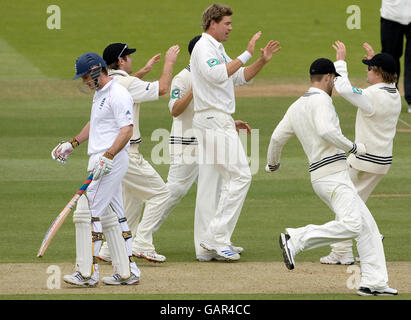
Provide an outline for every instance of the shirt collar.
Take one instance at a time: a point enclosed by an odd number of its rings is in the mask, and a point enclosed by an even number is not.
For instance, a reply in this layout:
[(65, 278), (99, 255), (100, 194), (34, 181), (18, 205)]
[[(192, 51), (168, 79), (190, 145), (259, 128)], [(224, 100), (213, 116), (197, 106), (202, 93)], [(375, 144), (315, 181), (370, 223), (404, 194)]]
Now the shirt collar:
[(97, 90), (98, 93), (106, 91), (116, 80), (112, 77), (111, 76), (111, 80), (107, 83), (106, 84), (104, 87), (99, 90)]
[(332, 101), (332, 98), (323, 90), (318, 88), (312, 87), (310, 87), (308, 91), (311, 92), (318, 92), (324, 95), (331, 101)]
[(128, 73), (122, 70), (110, 69), (108, 71), (109, 76), (110, 75), (115, 75), (128, 76)]
[(218, 49), (222, 49), (223, 48), (223, 44), (220, 42), (219, 42), (212, 36), (207, 33), (202, 33), (202, 37), (206, 38), (212, 45)]

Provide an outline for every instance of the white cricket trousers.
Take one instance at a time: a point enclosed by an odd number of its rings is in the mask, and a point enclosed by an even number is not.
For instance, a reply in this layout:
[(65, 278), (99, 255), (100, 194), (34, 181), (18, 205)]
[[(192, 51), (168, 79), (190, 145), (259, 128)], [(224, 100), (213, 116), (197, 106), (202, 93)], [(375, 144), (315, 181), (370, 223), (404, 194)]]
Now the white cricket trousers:
[[(167, 204), (170, 194), (166, 185), (162, 178), (154, 169), (143, 157), (139, 152), (133, 152), (131, 147), (128, 154), (129, 158), (129, 167), (122, 181), (124, 204), (127, 219), (129, 222), (133, 236), (133, 251), (144, 252), (156, 250), (153, 244), (153, 235), (155, 227), (160, 221)], [(145, 202), (144, 212), (140, 222), (141, 213)]]
[[(203, 239), (212, 245), (217, 246), (227, 246), (231, 244), (231, 230), (234, 230), (249, 188), (251, 183), (251, 174), (247, 158), (235, 127), (235, 123), (231, 115), (215, 110), (205, 110), (207, 111), (195, 112), (193, 120), (193, 126), (198, 142), (198, 153), (199, 169), (198, 186), (196, 204), (196, 208), (201, 208), (201, 210), (197, 211), (196, 218), (200, 219), (207, 219), (201, 215), (203, 208), (207, 212), (214, 212), (213, 216), (207, 218), (208, 222), (208, 226)], [(221, 177), (221, 188), (217, 191), (214, 185), (208, 185), (206, 180), (214, 177), (218, 172)], [(213, 201), (202, 196), (210, 191), (213, 194), (220, 193), (216, 209), (213, 206)]]
[(198, 166), (197, 157), (179, 154), (180, 155), (171, 155), (171, 160), (166, 185), (169, 191), (170, 195), (166, 204), (162, 215), (159, 222), (155, 226), (153, 231), (156, 232), (161, 226), (167, 218), (170, 213), (187, 193), (193, 184), (197, 182), (198, 174)]
[[(93, 180), (90, 184), (87, 190), (87, 197), (89, 201), (89, 205), (92, 221), (92, 231), (98, 234), (102, 234), (102, 224), (100, 220), (101, 217), (109, 205), (111, 206), (119, 219), (125, 218), (125, 214), (123, 206), (122, 189), (121, 183), (128, 167), (128, 157), (127, 153), (123, 148), (114, 158), (113, 167), (109, 174), (105, 175), (98, 180)], [(100, 250), (102, 239), (93, 242), (93, 256), (97, 256)], [(125, 243), (128, 256), (132, 258), (131, 239), (128, 239)], [(122, 221), (120, 225), (122, 232), (130, 231), (127, 221)], [(138, 276), (140, 275), (140, 271), (133, 261), (131, 264), (131, 268), (134, 274)], [(93, 162), (93, 158), (97, 160), (99, 155), (93, 155), (90, 162)]]
[[(359, 170), (349, 166), (349, 174), (352, 181), (356, 189), (358, 194), (363, 201), (366, 202), (373, 191), (378, 184), (384, 176), (384, 174), (376, 174)], [(339, 255), (352, 254), (352, 247), (353, 243), (352, 240), (348, 240), (340, 242), (331, 245), (332, 251), (333, 252)]]
[(347, 170), (345, 170), (316, 180), (312, 182), (313, 189), (318, 196), (332, 209), (338, 218), (323, 225), (309, 225), (299, 228), (287, 228), (286, 230), (290, 236), (291, 241), (297, 253), (303, 250), (307, 250), (344, 240), (356, 238), (358, 251), (361, 258), (361, 280), (360, 285), (375, 290), (382, 289), (387, 287), (388, 279), (386, 264), (383, 246), (380, 234), (376, 223), (370, 212), (363, 201), (358, 195)]

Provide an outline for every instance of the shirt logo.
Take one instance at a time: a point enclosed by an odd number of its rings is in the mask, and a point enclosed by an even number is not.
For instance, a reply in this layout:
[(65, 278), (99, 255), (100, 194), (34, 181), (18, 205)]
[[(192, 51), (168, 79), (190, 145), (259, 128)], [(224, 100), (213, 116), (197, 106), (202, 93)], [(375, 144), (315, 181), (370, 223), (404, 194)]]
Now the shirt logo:
[(171, 98), (172, 97), (174, 99), (179, 99), (180, 97), (180, 89), (176, 89), (172, 90)]
[(146, 90), (149, 90), (150, 84), (149, 82), (146, 88)]
[(101, 110), (104, 105), (106, 98), (103, 98), (100, 104), (99, 105), (99, 109)]
[(131, 118), (131, 112), (129, 110), (126, 112), (126, 116), (129, 121), (133, 120)]
[(220, 64), (220, 63), (217, 59), (213, 58), (209, 60), (208, 59), (207, 64), (210, 66), (208, 67), (212, 67), (216, 65)]
[(359, 88), (352, 86), (353, 92), (353, 93), (362, 95), (362, 90)]

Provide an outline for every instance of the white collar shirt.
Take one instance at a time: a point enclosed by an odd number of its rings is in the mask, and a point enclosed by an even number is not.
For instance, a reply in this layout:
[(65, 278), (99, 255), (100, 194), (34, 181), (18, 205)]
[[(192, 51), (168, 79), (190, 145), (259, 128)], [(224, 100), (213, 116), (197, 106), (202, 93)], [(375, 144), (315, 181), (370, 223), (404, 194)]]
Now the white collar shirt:
[(225, 51), (223, 44), (219, 42), (207, 33), (203, 33), (201, 38), (196, 44), (192, 52), (190, 62), (192, 76), (194, 105), (194, 111), (197, 112), (212, 109), (216, 109), (232, 115), (235, 111), (235, 97), (234, 86), (242, 85), (247, 83), (244, 78), (244, 67), (242, 67), (229, 78), (226, 67), (226, 63), (232, 61)]

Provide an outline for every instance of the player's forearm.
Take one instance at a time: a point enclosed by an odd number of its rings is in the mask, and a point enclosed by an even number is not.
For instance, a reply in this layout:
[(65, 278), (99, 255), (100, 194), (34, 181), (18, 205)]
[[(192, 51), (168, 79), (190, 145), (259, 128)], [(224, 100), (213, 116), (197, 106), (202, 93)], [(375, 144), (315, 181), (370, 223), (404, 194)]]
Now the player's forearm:
[(235, 59), (230, 62), (226, 64), (227, 73), (228, 77), (229, 77), (239, 70), (243, 65), (243, 64), (239, 59)]
[(145, 67), (132, 74), (132, 76), (136, 77), (140, 79), (141, 79), (151, 70), (149, 70)]
[(261, 58), (260, 58), (257, 60), (252, 64), (244, 69), (244, 77), (247, 82), (254, 78), (261, 70), (264, 67), (265, 63), (263, 59)]
[(353, 87), (348, 77), (347, 65), (345, 61), (340, 60), (335, 62), (335, 66), (338, 73), (341, 74), (341, 77), (337, 77), (335, 81), (335, 88), (338, 93), (345, 99), (362, 110), (364, 112), (368, 114), (373, 113), (373, 108), (372, 104), (371, 99), (364, 94), (362, 89)]
[(171, 62), (166, 61), (164, 65), (162, 74), (159, 79), (159, 94), (160, 96), (165, 94), (169, 91), (170, 83), (171, 85), (173, 67), (173, 63)]
[(80, 144), (88, 140), (89, 136), (90, 126), (90, 122), (88, 122), (79, 133), (73, 138)]
[(186, 109), (192, 100), (193, 98), (193, 94), (191, 89), (187, 94), (180, 98), (176, 100), (171, 111), (171, 115), (174, 117), (176, 117), (183, 113)]
[(107, 151), (109, 153), (114, 156), (122, 150), (126, 145), (131, 138), (132, 137), (133, 129), (133, 125), (128, 125), (130, 126), (122, 127), (120, 131), (112, 145)]

